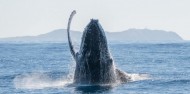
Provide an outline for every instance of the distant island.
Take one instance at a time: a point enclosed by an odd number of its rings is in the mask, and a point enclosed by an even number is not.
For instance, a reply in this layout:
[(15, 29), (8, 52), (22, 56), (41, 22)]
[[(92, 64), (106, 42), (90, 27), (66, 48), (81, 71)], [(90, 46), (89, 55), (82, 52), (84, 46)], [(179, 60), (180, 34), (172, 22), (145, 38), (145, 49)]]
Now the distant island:
[[(106, 35), (109, 42), (116, 42), (120, 43), (125, 42), (138, 42), (142, 43), (151, 42), (180, 42), (184, 40), (179, 36), (179, 35), (174, 32), (161, 30), (157, 30), (143, 29), (130, 29), (125, 31), (119, 32), (106, 32)], [(28, 36), (18, 37), (2, 38), (1, 37), (0, 42), (35, 42), (67, 42), (67, 34), (66, 29), (59, 29), (48, 33), (39, 35), (37, 36)], [(71, 31), (71, 37), (74, 42), (81, 42), (82, 32), (76, 31)]]

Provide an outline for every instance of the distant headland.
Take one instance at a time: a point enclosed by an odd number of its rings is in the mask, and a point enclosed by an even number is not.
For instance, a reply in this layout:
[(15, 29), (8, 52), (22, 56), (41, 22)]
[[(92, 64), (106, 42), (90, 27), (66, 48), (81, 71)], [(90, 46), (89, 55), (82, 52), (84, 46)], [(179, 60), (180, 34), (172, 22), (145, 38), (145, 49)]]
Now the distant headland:
[[(130, 29), (120, 32), (106, 32), (106, 35), (109, 42), (133, 42), (137, 43), (158, 42), (182, 42), (183, 40), (177, 33), (169, 31), (159, 30), (141, 29)], [(0, 42), (36, 42), (67, 42), (67, 34), (66, 29), (58, 29), (51, 32), (44, 34), (43, 34), (36, 36), (28, 36), (18, 37), (2, 38), (1, 37)], [(71, 31), (71, 37), (74, 42), (79, 42), (80, 39), (81, 41), (82, 33), (83, 32), (76, 31)]]

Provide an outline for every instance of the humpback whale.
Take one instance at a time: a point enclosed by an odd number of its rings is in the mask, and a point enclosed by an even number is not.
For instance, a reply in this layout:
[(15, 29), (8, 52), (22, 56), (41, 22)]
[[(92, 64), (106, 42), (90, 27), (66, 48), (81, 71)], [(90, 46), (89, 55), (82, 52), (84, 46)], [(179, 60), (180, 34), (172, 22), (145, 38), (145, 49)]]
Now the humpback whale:
[(76, 11), (73, 11), (70, 16), (69, 19), (67, 28), (68, 38), (68, 42), (70, 50), (71, 53), (76, 63), (76, 66), (74, 76), (74, 83), (79, 84), (110, 84), (118, 82), (126, 82), (130, 81), (130, 77), (124, 72), (120, 70), (115, 67), (114, 62), (110, 53), (109, 50), (105, 33), (103, 29), (98, 20), (94, 19), (91, 19), (90, 23), (87, 25), (83, 33), (82, 39), (79, 51), (77, 53), (75, 50), (71, 40), (70, 33), (70, 29), (71, 21), (73, 17), (76, 13)]

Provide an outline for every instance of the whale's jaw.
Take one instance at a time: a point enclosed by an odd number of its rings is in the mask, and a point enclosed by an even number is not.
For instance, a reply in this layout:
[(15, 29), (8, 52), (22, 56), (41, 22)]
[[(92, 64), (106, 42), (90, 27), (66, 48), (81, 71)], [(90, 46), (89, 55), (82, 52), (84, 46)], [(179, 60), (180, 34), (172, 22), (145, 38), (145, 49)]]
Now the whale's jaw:
[(115, 75), (114, 66), (113, 61), (110, 55), (107, 44), (107, 40), (105, 34), (105, 33), (101, 26), (98, 22), (98, 20), (94, 20), (92, 19), (85, 29), (84, 33), (83, 34), (80, 50), (79, 52), (77, 64), (75, 74), (75, 81), (78, 83), (96, 84), (103, 83), (109, 83), (114, 82), (116, 78)]

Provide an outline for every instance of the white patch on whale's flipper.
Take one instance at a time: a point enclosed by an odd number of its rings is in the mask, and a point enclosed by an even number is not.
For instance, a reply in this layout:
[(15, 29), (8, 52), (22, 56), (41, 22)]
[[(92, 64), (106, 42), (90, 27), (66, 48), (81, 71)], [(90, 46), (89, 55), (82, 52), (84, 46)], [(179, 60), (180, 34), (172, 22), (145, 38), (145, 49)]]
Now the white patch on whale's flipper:
[(117, 79), (117, 81), (118, 79), (120, 83), (131, 82), (135, 81), (146, 80), (150, 79), (149, 75), (147, 74), (130, 74), (125, 72), (118, 69), (116, 69)]
[(146, 74), (129, 74), (127, 75), (131, 77), (131, 81), (133, 82), (134, 81), (147, 80), (151, 79), (150, 75)]

